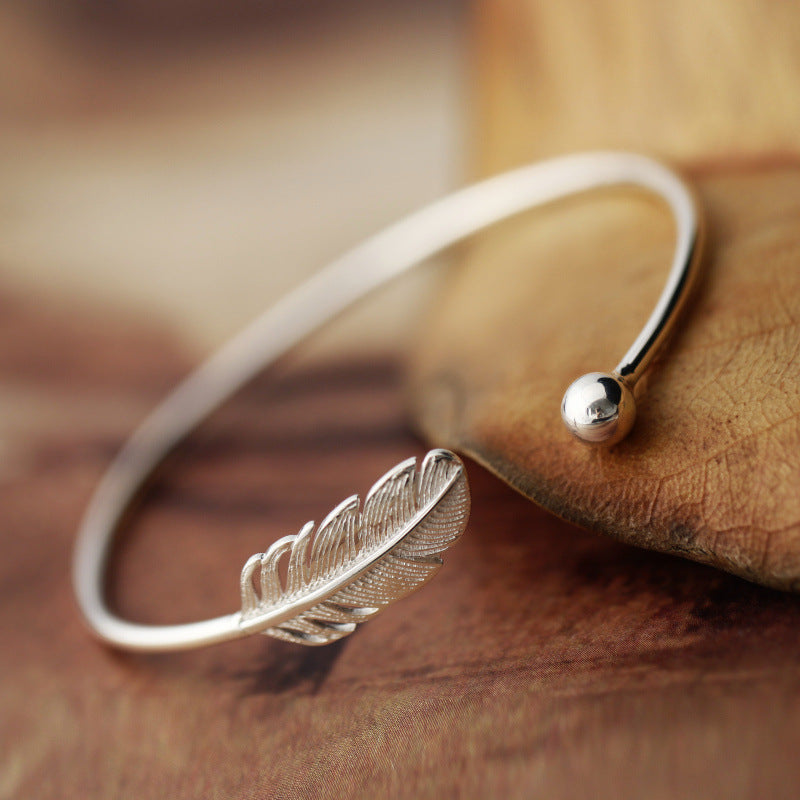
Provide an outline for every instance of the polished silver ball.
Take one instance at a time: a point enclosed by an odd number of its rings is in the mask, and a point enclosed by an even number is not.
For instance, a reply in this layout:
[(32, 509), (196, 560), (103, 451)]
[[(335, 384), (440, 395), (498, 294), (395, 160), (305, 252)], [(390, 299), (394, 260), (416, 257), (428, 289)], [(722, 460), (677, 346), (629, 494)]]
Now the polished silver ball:
[(636, 413), (634, 397), (630, 389), (618, 378), (609, 374), (595, 372), (584, 375), (571, 384), (564, 395), (561, 408), (562, 418), (566, 426), (577, 438), (589, 443), (615, 444), (625, 437), (632, 427)]

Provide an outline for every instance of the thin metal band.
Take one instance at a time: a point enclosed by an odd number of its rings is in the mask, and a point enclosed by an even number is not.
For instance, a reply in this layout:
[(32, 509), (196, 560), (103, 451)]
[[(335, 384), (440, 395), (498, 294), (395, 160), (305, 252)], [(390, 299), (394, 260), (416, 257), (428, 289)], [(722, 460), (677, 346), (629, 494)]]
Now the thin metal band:
[(697, 261), (699, 214), (691, 192), (675, 173), (649, 158), (629, 153), (597, 152), (557, 158), (515, 170), (465, 188), (403, 219), (339, 258), (281, 300), (210, 357), (151, 413), (126, 443), (105, 474), (91, 500), (79, 530), (74, 554), (73, 581), (78, 603), (89, 625), (102, 640), (122, 648), (153, 651), (184, 649), (234, 639), (268, 627), (270, 620), (248, 623), (241, 612), (187, 624), (156, 626), (136, 624), (120, 619), (105, 605), (104, 580), (110, 549), (121, 518), (147, 477), (180, 440), (260, 371), (363, 296), (458, 241), (514, 214), (578, 193), (614, 185), (631, 185), (649, 190), (666, 202), (676, 222), (676, 245), (667, 282), (655, 308), (635, 342), (614, 371), (630, 385), (638, 379), (663, 340), (688, 287)]

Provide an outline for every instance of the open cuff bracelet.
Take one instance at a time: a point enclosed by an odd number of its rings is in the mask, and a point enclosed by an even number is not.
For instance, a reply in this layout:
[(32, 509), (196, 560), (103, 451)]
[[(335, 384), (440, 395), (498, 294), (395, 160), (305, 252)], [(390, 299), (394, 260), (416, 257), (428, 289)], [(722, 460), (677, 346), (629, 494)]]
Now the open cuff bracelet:
[(96, 489), (81, 523), (74, 552), (73, 581), (78, 603), (89, 626), (100, 639), (119, 648), (144, 651), (182, 650), (260, 633), (305, 645), (327, 644), (353, 632), (359, 624), (428, 581), (442, 565), (441, 554), (462, 535), (468, 521), (470, 501), (465, 469), (458, 457), (446, 450), (432, 450), (418, 466), (413, 458), (394, 467), (373, 486), (362, 503), (355, 495), (343, 501), (317, 527), (312, 522), (247, 560), (240, 576), (241, 609), (228, 615), (186, 624), (152, 626), (133, 623), (116, 616), (105, 603), (104, 586), (109, 554), (122, 517), (152, 471), (174, 447), (206, 417), (259, 372), (361, 297), (453, 244), (509, 216), (572, 195), (608, 186), (627, 185), (645, 189), (664, 200), (676, 222), (676, 245), (667, 281), (656, 305), (630, 349), (611, 373), (591, 373), (578, 379), (566, 390), (560, 411), (564, 424), (579, 439), (593, 444), (615, 444), (627, 434), (636, 418), (632, 389), (664, 341), (686, 299), (698, 267), (701, 241), (700, 215), (692, 192), (674, 172), (649, 158), (630, 153), (596, 152), (561, 157), (513, 170), (451, 194), (382, 231), (327, 266), (264, 313), (208, 359), (158, 406), (126, 442)]

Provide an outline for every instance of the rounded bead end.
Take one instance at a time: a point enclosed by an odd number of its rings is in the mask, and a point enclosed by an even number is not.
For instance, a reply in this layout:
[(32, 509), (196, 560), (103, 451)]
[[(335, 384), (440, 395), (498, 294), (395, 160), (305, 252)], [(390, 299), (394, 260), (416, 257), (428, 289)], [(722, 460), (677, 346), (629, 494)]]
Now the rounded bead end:
[(609, 374), (594, 372), (582, 376), (572, 383), (564, 394), (561, 409), (562, 420), (571, 433), (584, 442), (597, 444), (612, 445), (622, 440), (629, 432), (634, 422), (636, 414), (635, 401), (631, 390), (618, 378)]

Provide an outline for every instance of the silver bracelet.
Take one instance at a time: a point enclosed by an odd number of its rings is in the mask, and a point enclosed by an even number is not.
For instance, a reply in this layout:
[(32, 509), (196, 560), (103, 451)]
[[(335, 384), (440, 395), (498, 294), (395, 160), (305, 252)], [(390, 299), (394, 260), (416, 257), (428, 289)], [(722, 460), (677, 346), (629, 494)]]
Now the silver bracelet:
[[(698, 267), (701, 237), (700, 215), (691, 191), (675, 173), (649, 158), (629, 153), (599, 152), (566, 156), (523, 167), (465, 188), (401, 220), (340, 257), (273, 306), (214, 354), (164, 400), (131, 436), (104, 475), (90, 502), (77, 535), (72, 578), (78, 603), (91, 629), (102, 640), (117, 647), (147, 652), (194, 648), (258, 633), (306, 645), (328, 644), (354, 631), (357, 625), (428, 581), (442, 565), (441, 554), (462, 535), (468, 521), (470, 500), (464, 465), (454, 454), (444, 450), (431, 450), (418, 467), (413, 458), (394, 467), (373, 486), (362, 503), (353, 495), (334, 509), (318, 527), (309, 521), (298, 534), (284, 537), (246, 562), (240, 575), (241, 609), (229, 615), (187, 624), (153, 626), (133, 623), (116, 616), (105, 603), (104, 586), (108, 556), (121, 519), (148, 476), (177, 443), (256, 374), (364, 295), (456, 242), (519, 212), (588, 190), (617, 185), (641, 187), (664, 199), (676, 222), (676, 244), (667, 282), (655, 307), (635, 342), (612, 372), (586, 374), (568, 388), (561, 407), (562, 421), (583, 442), (614, 444), (627, 434), (635, 418), (633, 387), (665, 339), (686, 297)], [(286, 559), (285, 580), (278, 567)]]

